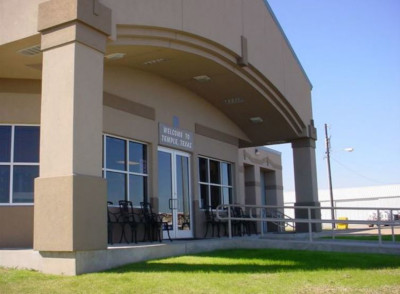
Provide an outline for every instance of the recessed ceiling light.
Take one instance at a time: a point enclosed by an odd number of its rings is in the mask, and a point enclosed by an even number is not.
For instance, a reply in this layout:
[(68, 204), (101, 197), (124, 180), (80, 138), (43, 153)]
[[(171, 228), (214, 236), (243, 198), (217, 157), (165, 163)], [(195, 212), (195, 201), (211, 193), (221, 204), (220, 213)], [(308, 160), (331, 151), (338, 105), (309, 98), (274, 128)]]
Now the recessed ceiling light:
[(112, 53), (110, 54), (105, 56), (106, 59), (111, 60), (117, 60), (122, 58), (127, 54), (125, 53)]
[(142, 64), (146, 65), (152, 65), (167, 61), (167, 59), (161, 58), (157, 58), (159, 59), (155, 59), (147, 61)]
[(234, 104), (239, 104), (244, 102), (245, 100), (243, 98), (239, 97), (231, 97), (233, 98), (228, 98), (224, 100), (224, 103), (229, 105)]
[(26, 56), (33, 56), (41, 53), (41, 47), (39, 44), (26, 48), (22, 49), (16, 52), (19, 53)]
[(212, 79), (209, 76), (205, 75), (198, 75), (200, 76), (196, 76), (192, 78), (196, 80), (196, 81), (204, 83), (204, 82), (208, 82)]
[(250, 120), (252, 123), (257, 124), (261, 124), (263, 121), (264, 120), (260, 117), (251, 117)]

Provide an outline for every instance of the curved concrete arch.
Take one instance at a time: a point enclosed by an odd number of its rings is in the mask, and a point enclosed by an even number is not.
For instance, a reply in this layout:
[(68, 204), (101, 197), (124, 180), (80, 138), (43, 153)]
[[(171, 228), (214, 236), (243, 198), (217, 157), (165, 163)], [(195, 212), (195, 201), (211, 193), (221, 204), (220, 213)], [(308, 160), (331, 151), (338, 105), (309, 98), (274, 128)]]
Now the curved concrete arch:
[[(264, 126), (262, 133), (266, 135), (262, 139), (259, 131), (252, 141), (244, 145), (259, 145), (266, 144), (272, 141), (286, 141), (304, 136), (305, 124), (296, 110), (273, 83), (251, 64), (240, 66), (237, 61), (241, 56), (220, 44), (206, 38), (181, 31), (166, 28), (131, 25), (118, 25), (115, 40), (108, 43), (107, 50), (108, 54), (119, 52), (126, 54), (124, 58), (118, 61), (106, 62), (106, 66), (114, 64), (123, 65), (158, 74), (180, 84), (207, 99), (234, 121), (245, 133), (249, 133), (249, 129), (254, 127), (249, 121), (250, 116), (245, 120), (239, 117), (239, 114), (224, 105), (223, 101), (229, 98), (230, 93), (234, 92), (236, 85), (241, 84), (237, 92), (244, 101), (242, 106), (255, 116), (262, 116), (264, 121), (274, 116), (274, 127), (280, 124), (279, 137), (267, 135), (273, 133), (270, 126)], [(196, 65), (201, 64), (198, 69), (198, 73), (209, 76), (212, 82), (221, 85), (215, 90), (206, 83), (200, 85), (193, 81), (193, 75), (197, 70), (186, 70), (190, 66), (189, 61)], [(147, 61), (157, 61), (161, 63), (168, 60), (168, 66), (157, 65), (149, 66)], [(178, 58), (187, 59), (186, 63), (179, 63)], [(224, 78), (226, 83), (221, 83)]]

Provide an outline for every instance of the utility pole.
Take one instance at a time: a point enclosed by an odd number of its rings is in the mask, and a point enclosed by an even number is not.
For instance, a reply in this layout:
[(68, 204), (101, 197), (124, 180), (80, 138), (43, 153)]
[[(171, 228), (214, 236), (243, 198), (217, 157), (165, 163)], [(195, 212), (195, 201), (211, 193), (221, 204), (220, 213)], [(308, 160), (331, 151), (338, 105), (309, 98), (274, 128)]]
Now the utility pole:
[[(331, 217), (333, 222), (335, 220), (334, 203), (333, 197), (332, 180), (331, 172), (330, 157), (330, 149), (331, 147), (330, 142), (330, 138), (328, 135), (328, 126), (329, 125), (325, 124), (325, 131), (326, 149), (326, 153), (328, 172), (329, 189), (330, 193), (331, 211)], [(334, 231), (335, 227), (335, 223), (332, 223), (332, 228)]]

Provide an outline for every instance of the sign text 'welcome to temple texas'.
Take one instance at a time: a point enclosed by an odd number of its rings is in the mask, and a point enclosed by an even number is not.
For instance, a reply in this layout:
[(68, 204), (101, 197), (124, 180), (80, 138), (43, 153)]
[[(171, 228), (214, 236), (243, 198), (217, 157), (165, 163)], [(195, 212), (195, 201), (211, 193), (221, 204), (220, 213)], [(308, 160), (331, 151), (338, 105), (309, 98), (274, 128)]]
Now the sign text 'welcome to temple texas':
[(189, 150), (193, 150), (193, 134), (192, 132), (176, 128), (170, 127), (161, 123), (159, 125), (159, 141), (161, 145), (165, 145), (181, 149)]

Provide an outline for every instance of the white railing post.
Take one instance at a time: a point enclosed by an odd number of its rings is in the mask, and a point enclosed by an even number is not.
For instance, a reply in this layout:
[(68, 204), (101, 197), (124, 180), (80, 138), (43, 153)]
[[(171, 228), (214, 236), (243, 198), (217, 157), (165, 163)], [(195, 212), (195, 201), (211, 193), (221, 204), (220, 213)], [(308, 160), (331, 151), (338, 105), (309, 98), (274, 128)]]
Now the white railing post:
[(394, 227), (394, 222), (393, 209), (391, 209), (390, 212), (391, 229), (392, 238), (392, 242), (395, 243)]
[(377, 223), (378, 229), (378, 235), (379, 245), (382, 245), (382, 241), (381, 228), (381, 224), (380, 209), (377, 209), (377, 215), (378, 225)]

